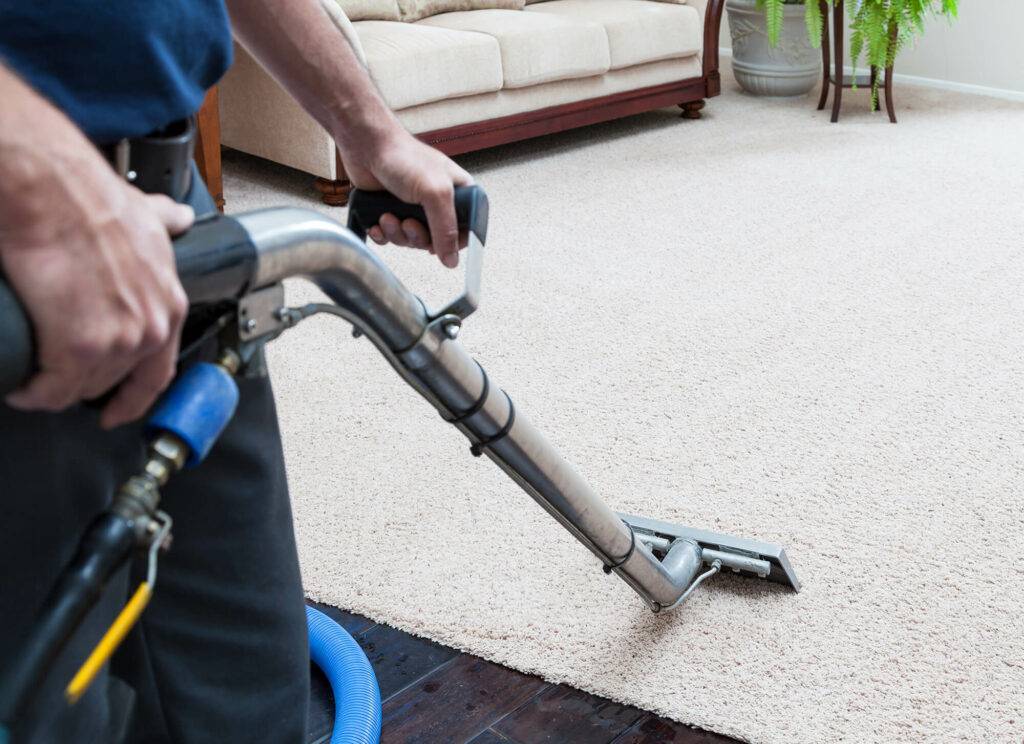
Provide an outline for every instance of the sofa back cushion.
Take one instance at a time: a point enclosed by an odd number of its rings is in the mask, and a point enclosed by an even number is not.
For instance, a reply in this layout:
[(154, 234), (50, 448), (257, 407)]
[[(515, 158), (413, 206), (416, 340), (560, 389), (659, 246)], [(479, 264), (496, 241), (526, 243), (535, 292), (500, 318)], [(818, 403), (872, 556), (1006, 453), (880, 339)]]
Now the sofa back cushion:
[(553, 15), (574, 23), (597, 24), (603, 26), (607, 36), (611, 70), (616, 70), (667, 59), (682, 58), (698, 54), (702, 48), (703, 29), (702, 20), (697, 9), (691, 6), (644, 0), (551, 0), (547, 2), (532, 4), (525, 12), (529, 14)]
[[(660, 2), (664, 2), (674, 4), (687, 4), (688, 0), (654, 0)], [(531, 4), (549, 1), (547, 0), (525, 0), (525, 4)]]
[(334, 0), (341, 8), (350, 21), (376, 20), (381, 21), (401, 21), (401, 14), (397, 0)]
[(525, 5), (525, 0), (397, 0), (401, 15), (401, 19), (409, 22), (444, 13), (462, 11), (489, 9), (522, 10)]
[(488, 35), (410, 23), (363, 21), (354, 24), (367, 60), (369, 73), (385, 101), (394, 111), (445, 99), (499, 91), (502, 87), (501, 51), (497, 40)]
[(424, 19), (414, 24), (488, 35), (497, 40), (500, 49), (503, 89), (523, 88), (553, 81), (602, 75), (610, 69), (610, 58), (606, 31), (600, 23), (589, 23), (548, 14), (497, 9), (487, 9), (465, 12), (446, 13)]

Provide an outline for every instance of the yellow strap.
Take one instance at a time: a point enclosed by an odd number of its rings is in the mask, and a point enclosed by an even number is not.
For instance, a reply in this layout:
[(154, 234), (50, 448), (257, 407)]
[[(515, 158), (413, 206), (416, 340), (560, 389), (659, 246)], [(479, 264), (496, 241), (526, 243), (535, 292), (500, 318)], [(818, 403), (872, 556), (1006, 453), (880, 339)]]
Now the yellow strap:
[(139, 587), (74, 676), (65, 691), (65, 696), (70, 705), (76, 703), (92, 683), (98, 673), (109, 660), (131, 628), (135, 625), (151, 598), (152, 592), (149, 582), (142, 582)]

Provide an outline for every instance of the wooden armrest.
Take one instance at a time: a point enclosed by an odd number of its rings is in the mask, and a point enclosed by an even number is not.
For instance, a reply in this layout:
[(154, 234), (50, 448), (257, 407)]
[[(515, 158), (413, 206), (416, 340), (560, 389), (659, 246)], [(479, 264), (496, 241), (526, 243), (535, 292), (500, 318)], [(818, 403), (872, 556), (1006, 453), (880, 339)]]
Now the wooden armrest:
[(195, 153), (195, 160), (200, 173), (219, 210), (223, 212), (225, 201), (223, 194), (223, 185), (221, 165), (221, 146), (218, 91), (216, 86), (208, 91), (202, 106), (197, 114), (197, 135)]

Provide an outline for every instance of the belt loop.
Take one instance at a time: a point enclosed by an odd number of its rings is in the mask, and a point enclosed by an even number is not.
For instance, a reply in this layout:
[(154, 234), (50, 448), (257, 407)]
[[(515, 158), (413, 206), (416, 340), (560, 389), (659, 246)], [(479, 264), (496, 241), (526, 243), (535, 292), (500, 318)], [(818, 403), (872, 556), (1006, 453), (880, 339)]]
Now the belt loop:
[(131, 146), (128, 138), (123, 138), (116, 143), (114, 150), (114, 167), (117, 174), (129, 182), (134, 182), (136, 179), (136, 173), (130, 169), (130, 164)]

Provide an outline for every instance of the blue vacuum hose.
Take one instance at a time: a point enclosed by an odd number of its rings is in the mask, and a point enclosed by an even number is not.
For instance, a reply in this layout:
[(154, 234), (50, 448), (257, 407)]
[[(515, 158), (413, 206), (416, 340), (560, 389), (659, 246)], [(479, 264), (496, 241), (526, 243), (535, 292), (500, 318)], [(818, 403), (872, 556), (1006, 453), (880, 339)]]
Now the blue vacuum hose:
[(381, 729), (381, 701), (379, 688), (372, 667), (360, 646), (343, 628), (326, 615), (311, 607), (306, 607), (311, 660), (323, 671), (332, 688), (335, 704), (335, 717), (331, 744), (379, 744)]

